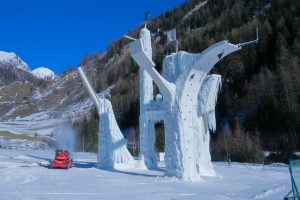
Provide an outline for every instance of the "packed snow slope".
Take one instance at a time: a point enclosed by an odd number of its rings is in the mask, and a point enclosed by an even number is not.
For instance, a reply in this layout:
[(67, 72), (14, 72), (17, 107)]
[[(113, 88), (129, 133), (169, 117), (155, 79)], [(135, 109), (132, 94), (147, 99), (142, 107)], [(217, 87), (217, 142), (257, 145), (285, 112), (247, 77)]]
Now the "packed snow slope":
[(163, 163), (159, 163), (159, 170), (144, 170), (136, 169), (128, 171), (106, 171), (95, 168), (96, 162), (96, 155), (88, 153), (74, 153), (73, 157), (75, 166), (69, 170), (54, 170), (49, 168), (48, 164), (54, 156), (54, 152), (46, 151), (15, 151), (0, 149), (0, 200), (39, 200), (43, 199), (52, 200), (62, 199), (83, 200), (103, 199), (126, 200), (151, 200), (164, 200), (173, 199), (190, 200), (194, 199), (235, 200), (274, 200), (278, 199), (282, 200), (284, 196), (291, 188), (288, 169), (286, 165), (280, 164), (267, 166), (263, 167), (257, 164), (247, 164), (233, 163), (231, 167), (222, 162), (214, 163), (214, 167), (218, 175), (216, 178), (209, 178), (205, 179), (200, 182), (184, 182), (172, 177), (163, 177), (165, 168)]

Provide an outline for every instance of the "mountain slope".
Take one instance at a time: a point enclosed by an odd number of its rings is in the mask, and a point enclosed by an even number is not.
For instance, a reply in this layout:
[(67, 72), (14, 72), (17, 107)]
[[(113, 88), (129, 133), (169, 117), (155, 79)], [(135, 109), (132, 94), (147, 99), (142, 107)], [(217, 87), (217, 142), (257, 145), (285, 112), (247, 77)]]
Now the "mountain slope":
[[(78, 117), (80, 118), (86, 115), (89, 115), (90, 110), (92, 108), (92, 102), (89, 98), (80, 80), (77, 70), (70, 70), (66, 72), (58, 77), (52, 71), (47, 68), (41, 67), (31, 71), (28, 65), (14, 53), (0, 52), (0, 83), (2, 87), (0, 87), (0, 121), (9, 121), (13, 120), (24, 121), (36, 121), (52, 119), (64, 120)], [(87, 70), (88, 75), (90, 70)]]
[(87, 114), (91, 108), (92, 103), (89, 99), (85, 99), (87, 96), (82, 84), (77, 84), (80, 80), (77, 71), (73, 70), (60, 76), (53, 81), (39, 82), (43, 84), (35, 84), (28, 82), (24, 82), (16, 81), (4, 87), (0, 88), (0, 112), (1, 110), (0, 120), (5, 121), (14, 119), (23, 120), (36, 120), (59, 119), (66, 119)]
[[(219, 1), (213, 0), (205, 1), (191, 0), (186, 3), (148, 22), (148, 28), (153, 32), (153, 57), (157, 70), (161, 71), (163, 57), (171, 52), (174, 48), (166, 46), (166, 38), (162, 32), (176, 27), (178, 39), (180, 44), (179, 49), (194, 53), (200, 52), (214, 43), (226, 39), (233, 43), (245, 42), (255, 38), (255, 28), (259, 28), (260, 40), (258, 44), (243, 48), (243, 50), (227, 57), (215, 66), (213, 72), (222, 75), (223, 86), (217, 105), (217, 132), (222, 133), (226, 128), (233, 129), (237, 120), (249, 135), (258, 135), (264, 148), (275, 150), (282, 150), (291, 151), (300, 145), (300, 101), (300, 79), (299, 75), (300, 55), (299, 51), (300, 43), (300, 1), (294, 0), (288, 1), (274, 0), (270, 1), (238, 0)], [(119, 121), (122, 128), (133, 126), (138, 127), (139, 102), (138, 79), (138, 67), (131, 59), (128, 48), (129, 40), (122, 38), (111, 43), (105, 56), (100, 58), (96, 56), (87, 57), (82, 64), (87, 67), (97, 68), (97, 76), (92, 77), (94, 84), (98, 90), (102, 90), (109, 85), (115, 84), (112, 97), (113, 110), (119, 114)], [(136, 29), (127, 34), (133, 37), (138, 38), (139, 29)]]
[(0, 86), (4, 86), (14, 82), (17, 81), (26, 82), (24, 81), (30, 82), (36, 84), (38, 84), (39, 80), (32, 74), (28, 65), (20, 58), (14, 53), (9, 53), (1, 51), (0, 52)]
[(14, 53), (10, 53), (2, 51), (0, 51), (0, 64), (9, 64), (19, 69), (25, 70), (26, 71), (30, 71), (30, 69), (28, 65)]

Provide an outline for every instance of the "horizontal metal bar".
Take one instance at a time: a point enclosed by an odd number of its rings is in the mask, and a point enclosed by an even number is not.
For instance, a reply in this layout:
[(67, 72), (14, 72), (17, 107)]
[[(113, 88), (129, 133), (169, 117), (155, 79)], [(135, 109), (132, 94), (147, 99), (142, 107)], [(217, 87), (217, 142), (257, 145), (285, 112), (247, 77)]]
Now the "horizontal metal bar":
[(246, 42), (237, 44), (239, 47), (246, 46), (250, 44), (256, 43), (257, 44), (259, 40), (258, 28), (256, 28), (256, 38), (257, 39)]

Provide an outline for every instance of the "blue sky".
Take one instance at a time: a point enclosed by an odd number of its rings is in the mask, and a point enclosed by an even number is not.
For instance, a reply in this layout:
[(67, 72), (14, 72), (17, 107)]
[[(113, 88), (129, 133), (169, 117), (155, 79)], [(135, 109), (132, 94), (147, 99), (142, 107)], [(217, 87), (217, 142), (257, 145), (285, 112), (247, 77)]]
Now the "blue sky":
[(186, 0), (129, 0), (125, 1), (119, 0), (1, 0), (0, 5), (0, 51), (14, 52), (24, 60), (33, 69), (41, 66), (45, 66), (53, 70), (55, 73), (60, 74), (68, 68), (78, 66), (83, 56), (96, 52), (101, 52), (106, 50), (109, 43), (114, 40), (120, 37), (143, 22), (144, 13), (150, 9), (152, 18), (184, 2)]

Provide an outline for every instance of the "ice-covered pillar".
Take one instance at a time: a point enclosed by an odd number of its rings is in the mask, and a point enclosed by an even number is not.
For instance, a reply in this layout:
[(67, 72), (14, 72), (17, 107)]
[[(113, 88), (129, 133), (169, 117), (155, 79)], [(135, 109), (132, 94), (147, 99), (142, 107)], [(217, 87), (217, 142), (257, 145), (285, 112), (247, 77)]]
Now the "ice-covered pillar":
[(209, 149), (209, 129), (215, 129), (215, 119), (214, 112), (217, 94), (219, 89), (220, 78), (216, 75), (210, 76), (208, 74), (215, 64), (227, 55), (240, 49), (238, 45), (229, 44), (226, 40), (213, 45), (199, 54), (192, 54), (184, 52), (179, 52), (168, 56), (164, 59), (163, 68), (165, 78), (176, 85), (176, 94), (174, 103), (171, 103), (171, 112), (168, 119), (166, 133), (166, 175), (174, 175), (185, 180), (199, 180), (201, 175), (210, 176), (216, 175), (211, 164), (211, 159)]
[(98, 153), (97, 157), (98, 161), (98, 167), (105, 169), (115, 169), (130, 168), (134, 167), (134, 160), (127, 148), (126, 142), (122, 134), (116, 121), (112, 107), (111, 102), (103, 97), (99, 97), (94, 90), (88, 80), (81, 67), (79, 67), (79, 73), (82, 80), (85, 86), (93, 100), (96, 106), (99, 117), (99, 122), (98, 145)]
[[(145, 111), (146, 108), (145, 107), (152, 99), (153, 101), (153, 80), (149, 74), (145, 69), (140, 69), (140, 101), (141, 111)], [(145, 53), (149, 58), (152, 58), (151, 36), (151, 35), (150, 31), (146, 28), (142, 28), (140, 32), (140, 38), (143, 44)]]
[[(151, 100), (153, 100), (153, 80), (149, 74), (146, 70), (141, 68), (140, 71), (140, 77), (139, 81), (140, 87), (140, 116), (139, 120), (140, 134), (140, 159), (141, 165), (145, 165), (149, 169), (157, 167), (156, 158), (152, 156), (155, 155), (152, 151), (152, 148), (155, 142), (155, 130), (147, 126), (150, 122), (146, 114), (146, 105), (150, 103)], [(149, 58), (152, 58), (151, 35), (150, 31), (146, 27), (140, 30), (140, 39), (143, 44), (145, 53)]]

